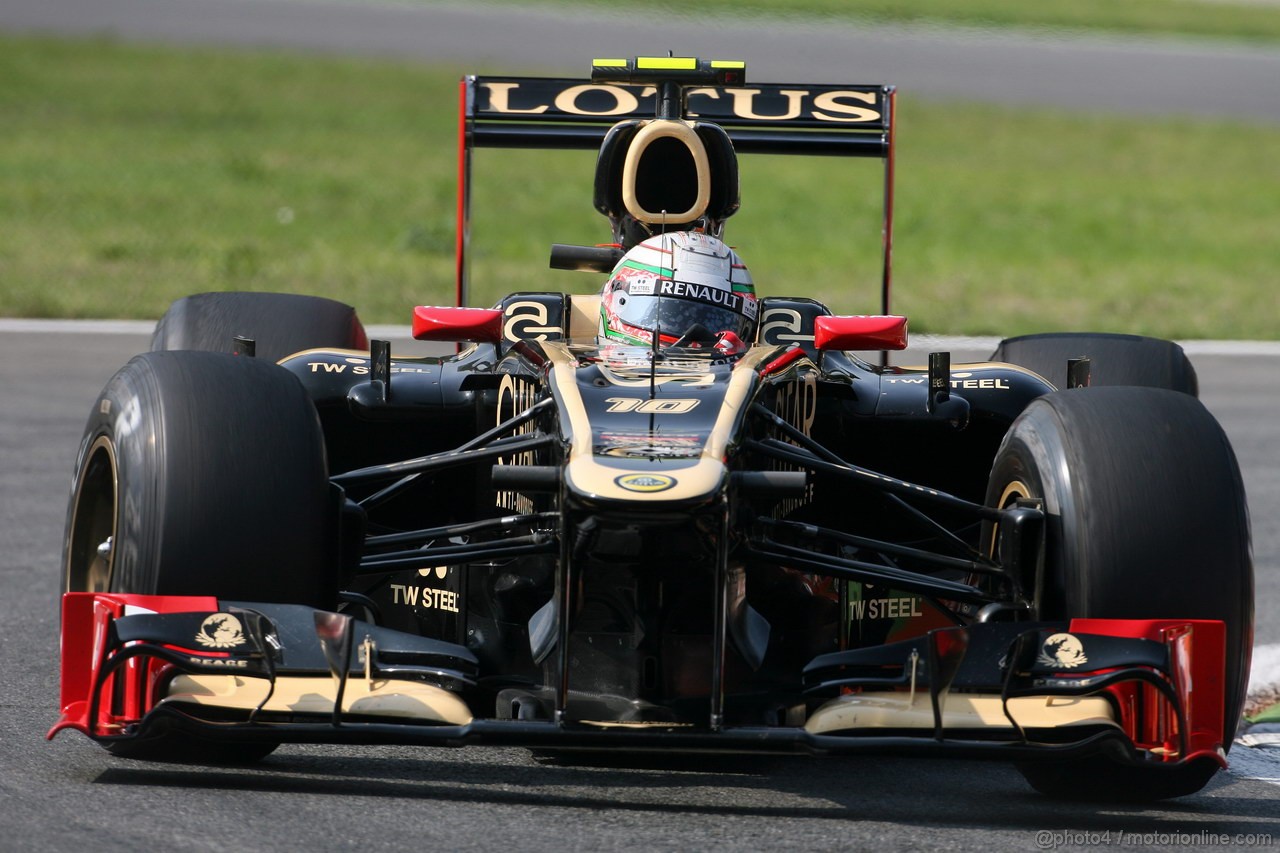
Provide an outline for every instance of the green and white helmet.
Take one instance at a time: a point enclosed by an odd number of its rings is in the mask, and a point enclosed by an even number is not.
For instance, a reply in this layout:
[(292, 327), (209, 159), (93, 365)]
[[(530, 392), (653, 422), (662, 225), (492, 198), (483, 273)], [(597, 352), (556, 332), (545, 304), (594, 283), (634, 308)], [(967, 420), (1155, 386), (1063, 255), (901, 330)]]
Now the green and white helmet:
[(648, 238), (628, 251), (613, 271), (602, 293), (599, 338), (601, 342), (652, 345), (654, 332), (659, 335), (659, 345), (671, 345), (700, 326), (704, 335), (731, 332), (747, 345), (754, 340), (759, 309), (750, 273), (736, 253), (721, 241), (698, 231), (682, 231)]

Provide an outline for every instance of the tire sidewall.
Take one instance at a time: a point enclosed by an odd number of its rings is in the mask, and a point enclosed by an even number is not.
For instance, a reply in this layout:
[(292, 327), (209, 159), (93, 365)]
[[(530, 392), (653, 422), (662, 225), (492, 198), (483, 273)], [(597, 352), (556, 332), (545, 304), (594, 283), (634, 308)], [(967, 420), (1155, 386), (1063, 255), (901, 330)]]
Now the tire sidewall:
[(157, 593), (156, 563), (159, 557), (159, 535), (162, 513), (142, 511), (144, 505), (164, 506), (166, 477), (161, 468), (164, 457), (164, 429), (157, 415), (158, 404), (154, 372), (132, 362), (109, 380), (90, 413), (78, 453), (66, 521), (62, 581), (63, 591), (81, 591), (81, 584), (71, 578), (73, 535), (81, 489), (92, 454), (104, 445), (111, 458), (115, 484), (113, 542), (108, 590)]
[(1018, 578), (1022, 592), (1029, 597), (1034, 619), (1062, 619), (1068, 611), (1067, 602), (1076, 598), (1066, 590), (1070, 579), (1060, 566), (1072, 564), (1079, 558), (1074, 544), (1080, 534), (1075, 495), (1071, 487), (1073, 472), (1063, 463), (1069, 451), (1064, 447), (1061, 424), (1053, 409), (1037, 400), (1032, 403), (1007, 434), (996, 457), (989, 483), (986, 503), (991, 506), (1007, 506), (1013, 496), (1008, 490), (1017, 482), (1026, 487), (1027, 494), (1020, 496), (1043, 499), (1045, 518), (1045, 564), (1039, 577)]

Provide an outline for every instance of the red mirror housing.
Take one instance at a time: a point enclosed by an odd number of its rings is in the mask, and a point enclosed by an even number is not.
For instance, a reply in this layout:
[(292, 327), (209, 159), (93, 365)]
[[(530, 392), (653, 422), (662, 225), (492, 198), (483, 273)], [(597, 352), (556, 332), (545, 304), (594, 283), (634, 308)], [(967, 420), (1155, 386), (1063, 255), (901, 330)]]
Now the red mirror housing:
[(907, 348), (907, 317), (897, 315), (858, 315), (854, 316), (819, 316), (815, 318), (815, 347), (819, 350), (901, 350)]
[(502, 309), (496, 309), (417, 306), (414, 310), (412, 332), (414, 339), (427, 341), (480, 342), (496, 343), (502, 339)]

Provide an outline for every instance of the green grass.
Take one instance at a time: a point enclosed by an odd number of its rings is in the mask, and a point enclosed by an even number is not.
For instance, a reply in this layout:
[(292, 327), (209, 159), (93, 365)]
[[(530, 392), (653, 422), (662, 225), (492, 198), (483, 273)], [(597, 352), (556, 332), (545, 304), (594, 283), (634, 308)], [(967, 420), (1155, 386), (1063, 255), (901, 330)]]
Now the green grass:
[[(1053, 31), (1103, 32), (1129, 35), (1192, 36), (1260, 42), (1280, 41), (1280, 4), (1263, 0), (1063, 0), (1059, 2), (1030, 2), (1026, 0), (913, 0), (909, 4), (895, 0), (700, 0), (694, 13), (688, 3), (662, 0), (645, 4), (645, 14), (656, 16), (722, 16), (737, 19), (761, 16), (794, 20), (818, 17), (856, 24), (920, 24), (985, 28), (1014, 28)], [(605, 10), (617, 8), (611, 0), (536, 0), (539, 5), (552, 7), (593, 6)], [(412, 0), (429, 5), (432, 0)]]
[[(100, 41), (0, 40), (0, 316), (157, 318), (171, 300), (189, 292), (238, 289), (315, 293), (347, 300), (370, 322), (408, 322), (413, 304), (451, 304), (457, 91), (454, 74), (407, 63), (245, 52), (134, 47)], [(993, 334), (1084, 328), (1179, 337), (1280, 338), (1280, 192), (1280, 127), (1197, 120), (1134, 120), (930, 101), (901, 97), (895, 309), (910, 314), (914, 331)], [(867, 161), (743, 156), (743, 211), (730, 222), (725, 236), (743, 253), (763, 293), (817, 296), (842, 313), (877, 310), (880, 166)], [(602, 277), (547, 270), (549, 243), (606, 241), (608, 224), (591, 209), (592, 154), (484, 150), (475, 160), (473, 301), (483, 305), (512, 290), (592, 290)]]

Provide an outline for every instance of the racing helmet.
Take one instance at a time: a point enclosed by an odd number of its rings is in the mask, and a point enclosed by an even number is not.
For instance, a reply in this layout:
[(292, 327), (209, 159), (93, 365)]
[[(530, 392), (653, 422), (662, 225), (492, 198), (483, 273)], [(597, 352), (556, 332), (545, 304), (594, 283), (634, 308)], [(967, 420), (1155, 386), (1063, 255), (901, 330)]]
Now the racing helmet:
[(651, 345), (655, 333), (659, 335), (659, 345), (671, 345), (689, 335), (713, 338), (723, 332), (730, 332), (747, 345), (754, 341), (759, 307), (750, 273), (736, 253), (721, 241), (702, 232), (682, 231), (650, 237), (629, 250), (613, 270), (603, 289), (598, 337), (601, 343)]

